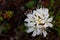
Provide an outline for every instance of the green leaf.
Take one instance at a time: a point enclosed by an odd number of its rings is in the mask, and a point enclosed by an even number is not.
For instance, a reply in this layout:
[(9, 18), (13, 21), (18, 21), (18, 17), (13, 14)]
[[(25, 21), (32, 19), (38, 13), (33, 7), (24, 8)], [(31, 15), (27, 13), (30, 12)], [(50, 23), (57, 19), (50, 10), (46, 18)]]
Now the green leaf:
[(50, 16), (53, 16), (54, 12), (51, 11), (49, 12)]
[(31, 1), (27, 3), (24, 5), (28, 8), (31, 8), (35, 6), (34, 1)]
[(8, 30), (4, 27), (0, 27), (0, 31), (1, 30), (6, 32)]
[(10, 29), (11, 26), (7, 23), (6, 22), (6, 26), (5, 24), (6, 29)]
[(22, 31), (25, 32), (26, 32), (27, 27), (24, 25), (24, 22), (22, 25)]
[(59, 10), (56, 15), (55, 20), (57, 23), (59, 21), (60, 23), (60, 10)]
[(35, 2), (34, 3), (38, 2), (36, 1), (38, 0), (31, 0)]
[(31, 0), (34, 1), (38, 1), (36, 0)]
[(60, 36), (60, 29), (56, 28), (52, 28), (55, 29), (57, 31), (59, 36)]
[(0, 17), (0, 22), (3, 21), (3, 17)]
[(58, 28), (55, 27), (51, 28), (57, 31), (59, 31)]
[(60, 10), (58, 10), (57, 15), (58, 16), (59, 15), (60, 17)]
[(55, 2), (54, 0), (50, 0), (50, 5), (53, 6)]
[(52, 28), (57, 31), (59, 36), (60, 36), (60, 10), (59, 10), (56, 15), (55, 18), (54, 22), (55, 21), (54, 25), (57, 26)]

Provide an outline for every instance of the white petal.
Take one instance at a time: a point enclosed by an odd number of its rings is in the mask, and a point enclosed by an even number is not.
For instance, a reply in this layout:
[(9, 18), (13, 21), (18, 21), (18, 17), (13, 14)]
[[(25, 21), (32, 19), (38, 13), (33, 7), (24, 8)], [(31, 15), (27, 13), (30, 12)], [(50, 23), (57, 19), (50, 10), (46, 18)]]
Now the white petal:
[(46, 37), (47, 33), (46, 31), (43, 31), (43, 36)]
[(35, 23), (24, 23), (25, 26), (30, 27), (35, 27)]
[(40, 30), (40, 35), (42, 35), (42, 30), (40, 28), (39, 32)]
[(47, 8), (43, 8), (43, 12), (46, 14), (48, 14), (48, 10), (49, 11)]
[(31, 28), (27, 28), (29, 29), (25, 31), (28, 33), (29, 33), (33, 31), (35, 29)]
[(38, 28), (37, 30), (37, 35), (39, 35), (40, 34), (40, 30)]
[(40, 22), (44, 24), (45, 22), (45, 20), (43, 20)]
[(53, 27), (53, 24), (52, 23), (48, 23), (49, 28), (50, 27)]
[(27, 14), (28, 19), (31, 20), (31, 19), (34, 20), (34, 17), (33, 19), (34, 15), (30, 14)]
[(36, 17), (40, 15), (39, 12), (35, 11), (33, 11), (33, 15), (35, 16), (36, 14)]
[(44, 19), (44, 16), (41, 14), (39, 15), (41, 19)]
[(46, 22), (44, 25), (44, 28), (47, 28), (48, 26), (48, 24)]
[(24, 23), (25, 26), (28, 26), (27, 23)]
[(41, 17), (40, 15), (41, 19), (44, 19), (44, 16), (41, 15)]
[(53, 18), (54, 17), (51, 17), (46, 21), (51, 22), (52, 22)]
[(29, 17), (33, 15), (29, 13), (28, 15), (27, 13), (27, 17)]
[(47, 14), (43, 13), (42, 12), (39, 16), (42, 18), (40, 19), (45, 19), (49, 16)]
[(34, 38), (36, 35), (36, 30), (35, 30), (32, 35)]
[(45, 16), (45, 20), (47, 20), (49, 16), (49, 14), (46, 14)]
[(34, 10), (33, 12), (33, 16), (34, 15), (38, 12)]
[(35, 25), (36, 23), (31, 22), (33, 23), (28, 23), (28, 27), (35, 27)]
[(41, 25), (37, 24), (37, 28), (41, 28)]
[(30, 21), (27, 17), (24, 21), (29, 22)]
[(43, 26), (44, 25), (39, 25), (38, 28), (42, 28)]
[(35, 10), (40, 13), (38, 14), (41, 14), (43, 10), (42, 9), (42, 8)]

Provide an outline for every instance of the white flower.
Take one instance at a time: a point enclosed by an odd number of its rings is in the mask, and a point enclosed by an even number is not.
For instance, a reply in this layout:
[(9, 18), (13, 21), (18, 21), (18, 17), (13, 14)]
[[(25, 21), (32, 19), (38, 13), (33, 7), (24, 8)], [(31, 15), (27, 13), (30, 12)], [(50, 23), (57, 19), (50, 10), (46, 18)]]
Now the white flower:
[(46, 37), (47, 34), (46, 29), (46, 25), (44, 24), (45, 25), (40, 25), (40, 31), (41, 29), (40, 33), (44, 35), (42, 36)]
[(47, 27), (53, 27), (53, 24), (51, 23), (53, 19), (53, 17), (49, 17), (51, 18), (47, 18), (45, 21), (46, 28)]
[(47, 34), (46, 29), (48, 27), (53, 27), (52, 23), (51, 23), (53, 19), (51, 16), (51, 18), (47, 18), (49, 17), (48, 9), (46, 8), (39, 8), (41, 9), (34, 10), (34, 11), (29, 13), (28, 15), (27, 13), (27, 17), (24, 21), (28, 23), (25, 23), (25, 27), (26, 25), (28, 29), (25, 31), (28, 33), (33, 32), (32, 36), (40, 35), (44, 34), (43, 35), (45, 38)]
[(36, 27), (28, 27), (28, 30), (25, 31), (28, 33), (33, 32), (32, 36), (35, 36), (40, 34), (40, 32), (39, 28), (35, 26)]
[(49, 10), (46, 8), (42, 8), (35, 10), (41, 14), (39, 15), (41, 18), (42, 19), (47, 18), (49, 16), (49, 12), (48, 14)]

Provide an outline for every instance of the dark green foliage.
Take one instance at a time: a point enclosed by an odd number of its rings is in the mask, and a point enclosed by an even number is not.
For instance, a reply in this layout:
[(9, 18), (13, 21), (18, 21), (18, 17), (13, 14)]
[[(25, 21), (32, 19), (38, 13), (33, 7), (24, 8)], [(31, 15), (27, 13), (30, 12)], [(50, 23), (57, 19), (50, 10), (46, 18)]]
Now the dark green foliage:
[(25, 6), (28, 8), (31, 8), (35, 6), (34, 1), (31, 1), (27, 3), (26, 4)]
[(54, 25), (55, 27), (52, 28), (56, 30), (57, 32), (58, 30), (58, 34), (60, 37), (60, 10), (57, 12), (54, 22), (55, 20)]
[(49, 13), (50, 17), (53, 16), (54, 12), (50, 11)]
[(53, 6), (55, 2), (53, 1), (55, 0), (50, 0), (50, 6)]
[(8, 30), (11, 26), (7, 23), (5, 24), (4, 24), (0, 26), (0, 30), (4, 31), (5, 32), (9, 31)]
[(3, 17), (0, 17), (0, 22), (3, 21)]

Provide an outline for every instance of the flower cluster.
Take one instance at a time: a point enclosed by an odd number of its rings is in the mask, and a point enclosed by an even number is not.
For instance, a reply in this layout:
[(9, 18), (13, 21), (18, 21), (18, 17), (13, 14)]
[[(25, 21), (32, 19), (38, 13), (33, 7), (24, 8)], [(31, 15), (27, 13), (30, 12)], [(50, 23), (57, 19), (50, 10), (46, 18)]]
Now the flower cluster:
[(38, 35), (42, 35), (42, 33), (45, 38), (47, 34), (46, 30), (47, 28), (48, 27), (53, 27), (53, 24), (51, 23), (53, 19), (53, 17), (49, 17), (49, 10), (46, 8), (41, 8), (39, 9), (33, 10), (33, 12), (29, 12), (31, 13), (27, 14), (27, 18), (23, 21), (27, 22), (25, 23), (25, 27), (26, 25), (28, 29), (25, 31), (28, 33), (33, 32), (32, 36), (34, 37), (34, 36)]

